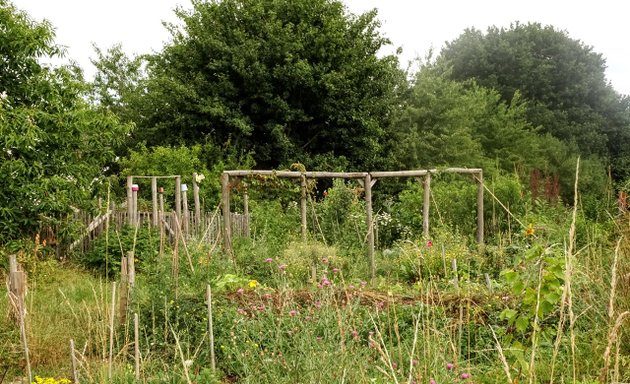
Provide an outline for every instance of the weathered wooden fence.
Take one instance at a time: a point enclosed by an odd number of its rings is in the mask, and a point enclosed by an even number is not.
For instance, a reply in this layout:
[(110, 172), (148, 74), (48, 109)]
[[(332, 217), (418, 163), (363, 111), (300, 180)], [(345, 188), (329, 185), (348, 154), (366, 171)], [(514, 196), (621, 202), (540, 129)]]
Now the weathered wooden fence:
[[(158, 228), (163, 224), (165, 236), (174, 241), (178, 224), (184, 238), (213, 243), (221, 238), (223, 230), (224, 221), (220, 212), (201, 212), (198, 217), (193, 211), (185, 214), (178, 220), (175, 212), (158, 213)], [(74, 220), (85, 229), (80, 237), (69, 246), (71, 250), (82, 252), (89, 250), (93, 241), (105, 232), (107, 225), (113, 230), (120, 231), (129, 221), (129, 215), (127, 211), (115, 210), (96, 216), (83, 212), (77, 213)], [(250, 216), (238, 213), (231, 213), (230, 221), (232, 233), (237, 236), (249, 236)], [(149, 211), (142, 211), (137, 213), (136, 219), (139, 227), (154, 227), (153, 212)]]

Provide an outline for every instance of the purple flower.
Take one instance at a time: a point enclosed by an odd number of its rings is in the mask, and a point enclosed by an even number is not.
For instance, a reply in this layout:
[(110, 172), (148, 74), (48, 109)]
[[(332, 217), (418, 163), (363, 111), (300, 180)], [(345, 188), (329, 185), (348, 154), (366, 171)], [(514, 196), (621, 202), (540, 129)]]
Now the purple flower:
[(446, 368), (449, 370), (453, 370), (455, 366), (454, 365), (454, 364), (449, 362), (449, 363), (446, 364)]
[(337, 268), (333, 268), (332, 270), (333, 274), (335, 274), (339, 272), (339, 269)]
[(326, 286), (330, 286), (332, 284), (325, 276), (323, 279), (322, 277), (321, 283), (320, 281), (321, 286), (326, 287)]
[(314, 304), (314, 306), (318, 309), (322, 308), (321, 307), (321, 301), (317, 300), (319, 301), (315, 301)]
[(291, 317), (295, 317), (297, 315), (297, 311), (295, 310), (291, 310), (289, 313), (289, 314)]
[(238, 295), (242, 295), (244, 294), (244, 290), (243, 288), (239, 288), (236, 292)]
[(432, 378), (431, 377), (429, 384), (437, 384), (437, 382)]
[(466, 372), (462, 373), (460, 377), (461, 377), (462, 380), (465, 380), (470, 378), (470, 374), (468, 373), (464, 373)]
[(321, 260), (323, 264), (328, 264), (329, 260), (327, 257), (323, 257), (325, 258), (321, 258), (323, 259)]
[(272, 263), (273, 261), (273, 259), (271, 258), (267, 258), (263, 261), (266, 263)]

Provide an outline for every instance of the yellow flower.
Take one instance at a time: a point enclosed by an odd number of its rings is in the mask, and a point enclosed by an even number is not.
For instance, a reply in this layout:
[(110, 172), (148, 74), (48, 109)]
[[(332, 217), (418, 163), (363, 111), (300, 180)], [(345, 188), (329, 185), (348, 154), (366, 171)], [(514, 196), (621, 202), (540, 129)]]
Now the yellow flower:
[(533, 236), (535, 234), (535, 230), (533, 226), (534, 225), (530, 223), (526, 229), (525, 231), (525, 235), (528, 236)]
[(249, 283), (249, 287), (252, 288), (256, 288), (256, 287), (258, 283), (256, 280), (250, 280)]

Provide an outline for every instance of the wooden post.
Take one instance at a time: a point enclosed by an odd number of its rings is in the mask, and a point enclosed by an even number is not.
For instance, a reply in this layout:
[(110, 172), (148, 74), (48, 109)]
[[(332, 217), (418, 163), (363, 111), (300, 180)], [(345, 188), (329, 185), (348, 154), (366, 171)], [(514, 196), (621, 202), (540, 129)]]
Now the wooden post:
[(452, 271), (454, 275), (453, 282), (455, 288), (459, 288), (458, 270), (457, 261), (456, 259), (452, 259), (451, 268), (452, 266)]
[(374, 236), (372, 204), (372, 182), (370, 174), (367, 174), (364, 179), (365, 198), (366, 204), (366, 219), (368, 231), (367, 236), (368, 257), (370, 269), (371, 277), (373, 280), (375, 277), (375, 273), (374, 246)]
[(213, 327), (212, 304), (212, 296), (211, 287), (208, 283), (207, 288), (207, 301), (208, 323), (208, 331), (210, 347), (210, 357), (211, 368), (214, 372), (216, 369), (215, 357), (214, 340)]
[(244, 219), (243, 227), (244, 231), (243, 232), (243, 236), (249, 238), (250, 236), (250, 223), (249, 202), (248, 187), (246, 183), (243, 183), (243, 209), (244, 215), (243, 219)]
[(133, 225), (137, 227), (138, 225), (139, 227), (139, 222), (138, 201), (138, 191), (136, 186), (132, 192), (132, 199), (133, 215), (132, 213), (133, 219)]
[(175, 176), (175, 211), (178, 219), (181, 223), (181, 213), (182, 215), (181, 208), (181, 177), (179, 176)]
[(429, 172), (424, 178), (423, 185), (424, 183), (423, 204), (423, 234), (425, 237), (429, 237), (429, 221), (430, 205), (431, 183), (431, 175)]
[(133, 251), (128, 251), (127, 256), (127, 272), (129, 286), (133, 288), (135, 285), (135, 256)]
[(10, 313), (11, 317), (15, 320), (16, 324), (19, 324), (20, 320), (23, 316), (25, 310), (24, 301), (24, 297), (26, 290), (26, 275), (24, 271), (22, 271), (20, 265), (18, 264), (16, 255), (9, 255), (9, 291)]
[(484, 194), (483, 173), (484, 172), (480, 171), (476, 179), (477, 183), (477, 240), (478, 244), (484, 244)]
[(183, 213), (183, 217), (180, 222), (183, 221), (183, 231), (186, 236), (189, 234), (189, 212), (188, 208), (187, 191), (187, 186), (183, 185), (181, 189), (181, 196)]
[(301, 179), (300, 187), (301, 193), (300, 205), (301, 225), (301, 229), (302, 239), (305, 243), (307, 240), (307, 233), (308, 229), (307, 224), (307, 183), (306, 176), (302, 174)]
[(132, 189), (133, 181), (133, 176), (127, 176), (127, 212), (128, 216), (127, 218), (127, 222), (130, 226), (134, 225), (134, 221), (133, 198), (133, 193)]
[(79, 380), (77, 368), (77, 364), (75, 356), (75, 349), (74, 340), (70, 338), (70, 345), (71, 359), (72, 369), (73, 383), (78, 384), (79, 384)]
[(151, 180), (152, 202), (152, 225), (156, 228), (159, 222), (158, 213), (158, 197), (157, 182), (157, 178), (152, 176)]
[(165, 234), (164, 227), (164, 200), (163, 189), (164, 188), (160, 187), (159, 192), (159, 217), (160, 239), (160, 245), (159, 252), (160, 258), (163, 254), (164, 250), (164, 238)]
[(135, 370), (135, 376), (136, 382), (140, 382), (140, 359), (139, 336), (139, 321), (138, 314), (134, 312), (134, 348)]
[(224, 251), (230, 255), (232, 254), (231, 230), (230, 209), (230, 201), (229, 178), (229, 174), (224, 172), (221, 176), (222, 190), (222, 199), (223, 227), (223, 245)]
[(112, 378), (113, 359), (114, 337), (115, 310), (116, 283), (114, 281), (112, 284), (112, 290), (110, 320), (110, 338), (108, 368), (108, 378), (111, 382)]
[(200, 200), (199, 191), (200, 193), (199, 185), (197, 181), (198, 175), (197, 173), (193, 173), (193, 179), (192, 183), (193, 187), (193, 193), (194, 203), (195, 217), (194, 222), (197, 229), (199, 231), (201, 227), (201, 211)]
[(120, 288), (119, 307), (119, 311), (120, 323), (123, 324), (126, 322), (126, 317), (128, 296), (129, 276), (129, 268), (127, 256), (123, 255), (121, 258)]

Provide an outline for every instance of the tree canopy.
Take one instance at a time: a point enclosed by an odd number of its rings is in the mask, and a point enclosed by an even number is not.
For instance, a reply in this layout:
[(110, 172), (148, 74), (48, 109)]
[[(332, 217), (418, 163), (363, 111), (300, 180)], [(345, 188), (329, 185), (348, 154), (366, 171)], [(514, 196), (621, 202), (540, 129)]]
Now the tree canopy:
[(159, 144), (190, 144), (211, 142), (218, 146), (227, 146), (240, 153), (251, 153), (259, 167), (276, 167), (300, 161), (309, 167), (330, 168), (329, 159), (353, 167), (372, 167), (382, 161), (382, 145), (399, 89), (404, 85), (404, 76), (398, 68), (396, 56), (378, 57), (377, 52), (390, 41), (379, 34), (375, 11), (356, 16), (348, 13), (342, 2), (335, 0), (225, 0), (194, 2), (192, 11), (178, 11), (182, 27), (171, 26), (173, 40), (159, 53), (147, 56), (147, 78), (140, 86), (142, 96), (134, 107), (140, 110), (135, 138), (151, 146)]
[(516, 23), (509, 28), (490, 27), (486, 33), (470, 28), (452, 42), (448, 43), (438, 58), (451, 66), (450, 77), (458, 81), (473, 79), (480, 85), (497, 90), (504, 101), (509, 102), (518, 91), (528, 102), (527, 118), (535, 126), (568, 143), (575, 143), (583, 155), (596, 155), (617, 166), (614, 171), (618, 177), (627, 177), (627, 167), (621, 164), (627, 162), (630, 139), (630, 111), (627, 98), (617, 94), (605, 78), (605, 59), (580, 41), (570, 38), (566, 32), (535, 23), (527, 24)]
[(2, 182), (0, 189), (0, 244), (32, 234), (43, 225), (56, 223), (75, 208), (83, 207), (103, 172), (103, 166), (114, 158), (113, 145), (122, 141), (128, 132), (128, 127), (120, 124), (113, 114), (95, 109), (87, 102), (87, 87), (81, 79), (80, 71), (70, 67), (51, 68), (39, 63), (39, 57), (60, 55), (60, 49), (53, 44), (54, 33), (48, 23), (37, 23), (5, 1), (0, 0), (0, 108), (0, 178)]

